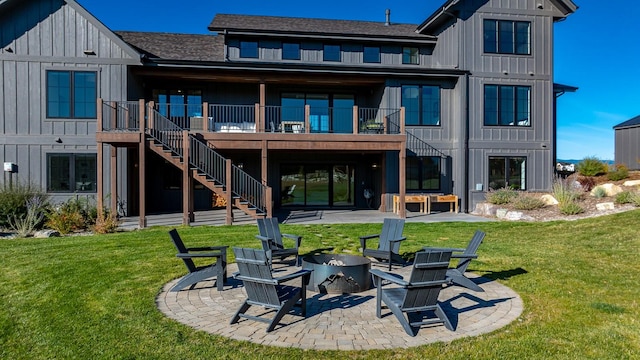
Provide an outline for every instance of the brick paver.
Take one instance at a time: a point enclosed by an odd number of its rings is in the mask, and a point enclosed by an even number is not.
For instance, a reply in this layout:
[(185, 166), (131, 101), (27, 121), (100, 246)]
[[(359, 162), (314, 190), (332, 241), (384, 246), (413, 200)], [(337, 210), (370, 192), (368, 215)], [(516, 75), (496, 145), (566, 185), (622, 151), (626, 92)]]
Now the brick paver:
[[(158, 309), (168, 317), (197, 329), (233, 339), (244, 340), (271, 346), (324, 350), (384, 349), (412, 347), (434, 342), (448, 342), (465, 336), (475, 336), (493, 331), (505, 326), (518, 318), (523, 310), (522, 300), (513, 290), (494, 281), (479, 278), (479, 283), (485, 291), (478, 293), (456, 286), (446, 287), (440, 294), (441, 305), (455, 327), (455, 331), (449, 331), (443, 326), (423, 327), (415, 338), (406, 334), (397, 319), (384, 307), (383, 316), (380, 320), (375, 316), (375, 288), (356, 294), (319, 294), (307, 290), (307, 318), (287, 314), (273, 332), (266, 334), (266, 323), (242, 319), (237, 324), (229, 325), (230, 319), (245, 299), (242, 283), (230, 278), (223, 292), (217, 292), (213, 281), (198, 283), (194, 289), (175, 292), (168, 291), (177, 280), (167, 284), (157, 298)], [(409, 274), (411, 267), (393, 270), (405, 276)], [(236, 271), (235, 264), (229, 264), (229, 273)], [(253, 306), (252, 310), (257, 314), (265, 310)]]

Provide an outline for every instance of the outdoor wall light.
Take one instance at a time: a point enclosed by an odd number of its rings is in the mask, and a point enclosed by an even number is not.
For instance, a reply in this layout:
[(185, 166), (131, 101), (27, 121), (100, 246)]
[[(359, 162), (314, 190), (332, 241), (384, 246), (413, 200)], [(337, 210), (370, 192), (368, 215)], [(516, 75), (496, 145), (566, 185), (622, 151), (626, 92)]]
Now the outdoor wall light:
[(53, 140), (57, 143), (62, 143), (62, 141), (60, 137), (57, 137)]
[(503, 70), (502, 72), (504, 75), (508, 75), (508, 71), (507, 70)]
[(4, 47), (4, 51), (9, 52), (7, 53), (12, 53), (15, 51), (9, 46), (5, 48)]
[(537, 3), (537, 8), (539, 9), (543, 9), (543, 4), (541, 3)]
[(82, 52), (86, 55), (94, 55), (92, 56), (96, 55), (95, 51), (90, 49), (86, 49)]

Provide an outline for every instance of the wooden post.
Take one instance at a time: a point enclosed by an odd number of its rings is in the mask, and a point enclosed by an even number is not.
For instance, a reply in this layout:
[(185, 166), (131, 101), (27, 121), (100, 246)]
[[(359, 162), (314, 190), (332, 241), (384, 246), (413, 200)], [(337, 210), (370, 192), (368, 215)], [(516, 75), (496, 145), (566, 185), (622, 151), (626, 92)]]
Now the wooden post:
[(400, 134), (405, 134), (405, 120), (406, 112), (405, 107), (401, 107), (400, 110)]
[(226, 214), (225, 221), (226, 225), (232, 225), (233, 221), (232, 202), (232, 163), (230, 159), (225, 159), (226, 175), (226, 180), (225, 178), (226, 186), (226, 191), (225, 195), (226, 203)]
[[(266, 103), (266, 84), (263, 80), (260, 84), (259, 105), (259, 109), (260, 109), (258, 118), (256, 118), (256, 132), (257, 130), (258, 129), (265, 129), (264, 124), (266, 121), (265, 117)], [(258, 126), (260, 123), (260, 127)]]
[(145, 117), (145, 106), (144, 99), (139, 99), (138, 104), (138, 127), (141, 134), (141, 141), (144, 141), (145, 137), (144, 138), (146, 128)]
[(353, 107), (353, 134), (358, 134), (359, 132), (359, 126), (358, 107), (359, 106), (355, 105)]
[(183, 181), (183, 225), (191, 225), (193, 215), (190, 211), (191, 207), (190, 201), (192, 197), (191, 195), (192, 189), (192, 185), (190, 179), (191, 178), (189, 168), (189, 133), (185, 129), (182, 133), (183, 139), (183, 154), (182, 159)]
[(307, 133), (307, 134), (311, 132), (310, 125), (310, 105), (306, 104), (304, 109), (305, 115), (304, 113), (305, 133)]
[(110, 194), (111, 192), (110, 207), (111, 211), (117, 213), (117, 202), (118, 198), (117, 185), (118, 180), (117, 157), (117, 148), (113, 146), (110, 146)]
[[(139, 198), (139, 227), (144, 229), (147, 225), (146, 212), (146, 179), (145, 175), (146, 163), (146, 140), (143, 132), (138, 146), (138, 156)], [(140, 121), (144, 123), (144, 116)]]
[(259, 103), (255, 103), (254, 108), (254, 114), (256, 121), (256, 132), (265, 132), (265, 126), (261, 124), (264, 121), (259, 121), (262, 112), (260, 108), (260, 104)]
[(202, 112), (203, 126), (202, 130), (205, 132), (209, 131), (208, 124), (208, 116), (209, 106), (208, 102), (203, 102), (202, 108)]
[(273, 200), (273, 191), (271, 187), (267, 187), (266, 190), (266, 196), (265, 205), (267, 208), (267, 218), (272, 218), (273, 216), (273, 205), (274, 207)]

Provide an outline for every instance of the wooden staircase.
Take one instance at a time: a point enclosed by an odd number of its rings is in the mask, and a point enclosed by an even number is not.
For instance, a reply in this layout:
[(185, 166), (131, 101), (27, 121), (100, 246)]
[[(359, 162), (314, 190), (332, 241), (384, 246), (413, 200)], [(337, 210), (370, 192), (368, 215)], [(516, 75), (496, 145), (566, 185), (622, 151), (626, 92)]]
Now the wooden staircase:
[[(205, 143), (154, 110), (150, 109), (151, 126), (145, 131), (146, 137), (146, 147), (181, 170), (188, 169), (190, 177), (210, 190), (215, 194), (227, 199), (227, 206), (234, 206), (253, 218), (263, 218), (271, 215), (271, 188), (263, 184), (223, 157)], [(188, 163), (188, 167), (184, 165), (186, 160)]]

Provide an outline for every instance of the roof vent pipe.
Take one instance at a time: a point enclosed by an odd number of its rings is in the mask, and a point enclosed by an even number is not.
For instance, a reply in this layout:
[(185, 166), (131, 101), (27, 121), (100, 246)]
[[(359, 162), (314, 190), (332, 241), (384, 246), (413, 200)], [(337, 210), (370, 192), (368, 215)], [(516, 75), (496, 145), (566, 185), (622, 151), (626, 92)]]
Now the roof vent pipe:
[(385, 26), (389, 26), (391, 24), (390, 21), (390, 9), (386, 9), (385, 13), (386, 17)]

